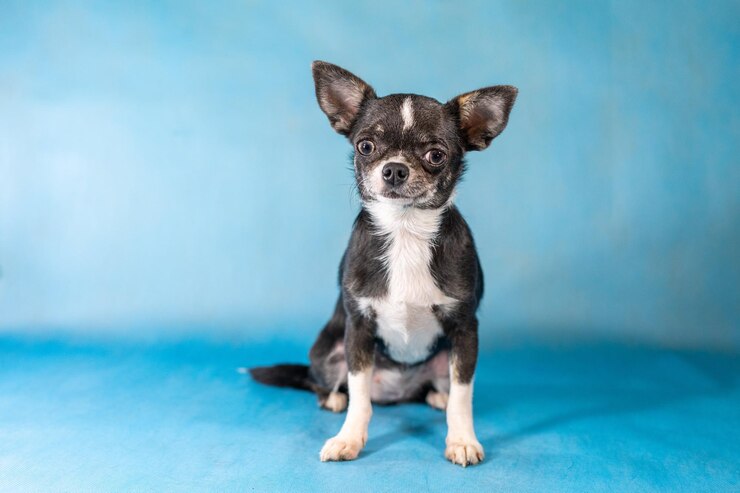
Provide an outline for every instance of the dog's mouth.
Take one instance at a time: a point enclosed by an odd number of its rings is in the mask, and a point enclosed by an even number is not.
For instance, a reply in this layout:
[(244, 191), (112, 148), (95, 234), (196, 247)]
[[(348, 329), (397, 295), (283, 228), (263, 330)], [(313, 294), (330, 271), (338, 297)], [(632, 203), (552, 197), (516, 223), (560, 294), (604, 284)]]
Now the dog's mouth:
[(401, 191), (393, 189), (386, 189), (375, 195), (375, 199), (381, 202), (393, 203), (398, 205), (409, 206), (423, 205), (427, 201), (429, 193), (425, 192), (415, 194), (405, 193)]
[(394, 199), (413, 200), (414, 198), (398, 191), (393, 189), (388, 190), (382, 190), (381, 195), (385, 198), (390, 199)]
[(379, 195), (385, 198), (395, 200), (416, 200), (421, 198), (428, 192), (416, 183), (406, 183), (400, 186), (384, 186), (380, 191)]

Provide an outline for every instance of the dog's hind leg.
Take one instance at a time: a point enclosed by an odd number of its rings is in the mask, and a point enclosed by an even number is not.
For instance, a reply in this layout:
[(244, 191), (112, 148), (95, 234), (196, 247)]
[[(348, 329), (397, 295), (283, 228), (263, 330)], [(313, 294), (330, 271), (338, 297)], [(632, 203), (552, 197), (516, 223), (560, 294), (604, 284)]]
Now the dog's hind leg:
[(319, 406), (324, 409), (337, 413), (343, 412), (347, 408), (348, 402), (348, 397), (346, 392), (342, 392), (338, 390), (333, 390), (327, 394), (318, 395)]
[(319, 406), (333, 412), (341, 412), (346, 409), (348, 401), (346, 390), (347, 386), (347, 367), (344, 349), (344, 335), (346, 318), (342, 298), (340, 294), (332, 317), (323, 329), (312, 347), (309, 354), (311, 364), (310, 371), (312, 378), (323, 390), (317, 392)]
[(450, 381), (449, 364), (449, 352), (445, 350), (440, 352), (427, 363), (429, 371), (431, 375), (431, 388), (426, 395), (425, 400), (427, 404), (434, 408), (442, 411), (446, 410), (449, 398)]
[(346, 392), (347, 382), (347, 367), (343, 342), (339, 341), (335, 346), (333, 350), (323, 362), (321, 368), (322, 377), (325, 382), (329, 383), (333, 382), (330, 392), (318, 394), (318, 398), (319, 406), (333, 412), (342, 412), (347, 408), (348, 402), (348, 397)]

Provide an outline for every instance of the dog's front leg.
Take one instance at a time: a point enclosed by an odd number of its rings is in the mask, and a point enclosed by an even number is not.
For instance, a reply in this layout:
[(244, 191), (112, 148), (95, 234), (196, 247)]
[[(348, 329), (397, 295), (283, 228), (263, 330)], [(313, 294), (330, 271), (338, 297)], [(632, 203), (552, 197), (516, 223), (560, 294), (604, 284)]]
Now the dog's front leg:
[(349, 369), (348, 382), (349, 403), (344, 424), (337, 435), (326, 442), (320, 453), (320, 461), (331, 461), (352, 460), (356, 459), (367, 440), (367, 432), (372, 412), (370, 390), (373, 367), (375, 344), (375, 323), (374, 319), (364, 314), (356, 313), (348, 317), (345, 335), (345, 349)]
[(448, 335), (451, 341), (450, 374), (450, 390), (447, 408), (447, 416), (448, 432), (446, 440), (445, 457), (452, 462), (464, 466), (478, 463), (484, 459), (484, 451), (475, 434), (473, 423), (472, 405), (473, 389), (473, 378), (477, 361), (478, 345), (477, 320), (474, 316), (464, 321), (458, 321)]

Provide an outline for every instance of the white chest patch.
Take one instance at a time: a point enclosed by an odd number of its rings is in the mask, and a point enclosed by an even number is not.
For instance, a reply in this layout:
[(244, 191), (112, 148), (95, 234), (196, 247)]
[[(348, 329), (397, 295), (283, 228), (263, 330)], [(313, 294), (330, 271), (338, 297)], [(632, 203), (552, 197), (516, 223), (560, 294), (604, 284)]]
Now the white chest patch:
[(388, 271), (388, 294), (382, 298), (364, 298), (360, 300), (361, 308), (372, 308), (377, 315), (377, 335), (384, 340), (389, 353), (394, 360), (407, 363), (417, 362), (427, 357), (430, 348), (442, 333), (442, 329), (432, 310), (432, 306), (450, 307), (457, 301), (445, 295), (438, 287), (430, 271), (433, 243), (436, 237), (444, 208), (429, 210), (401, 206), (385, 202), (373, 202), (367, 206), (378, 234), (387, 235), (388, 241), (383, 259)]

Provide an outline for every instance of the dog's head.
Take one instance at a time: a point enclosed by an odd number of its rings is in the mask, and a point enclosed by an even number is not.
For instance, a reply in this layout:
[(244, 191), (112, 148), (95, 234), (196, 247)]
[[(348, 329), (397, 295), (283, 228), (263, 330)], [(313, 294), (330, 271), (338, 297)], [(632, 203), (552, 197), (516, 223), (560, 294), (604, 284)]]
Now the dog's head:
[(317, 61), (312, 65), (318, 103), (336, 131), (348, 137), (354, 148), (353, 163), (359, 191), (363, 201), (384, 201), (425, 208), (435, 208), (444, 205), (450, 198), (463, 171), (463, 156), (467, 151), (484, 149), (504, 130), (518, 90), (511, 86), (493, 86), (462, 94), (443, 104), (432, 98), (411, 94), (395, 94), (379, 98), (371, 86), (349, 72), (333, 64)]

